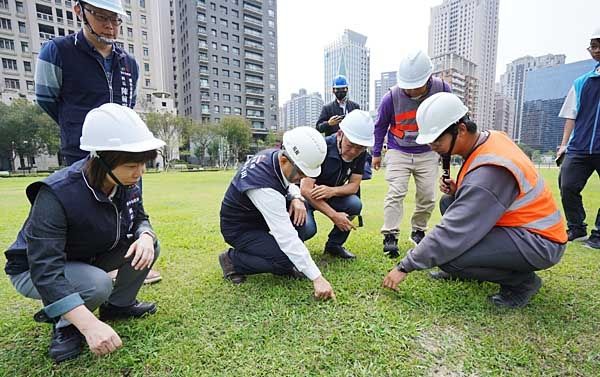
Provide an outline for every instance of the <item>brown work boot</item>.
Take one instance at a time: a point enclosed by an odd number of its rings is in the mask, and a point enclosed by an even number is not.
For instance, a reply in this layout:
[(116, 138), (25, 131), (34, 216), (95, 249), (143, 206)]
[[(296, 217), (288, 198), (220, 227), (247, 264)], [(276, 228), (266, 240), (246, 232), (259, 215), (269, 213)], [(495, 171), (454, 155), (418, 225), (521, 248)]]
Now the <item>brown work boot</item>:
[(229, 250), (226, 250), (219, 255), (219, 262), (223, 272), (223, 278), (230, 281), (234, 284), (238, 285), (244, 283), (246, 279), (246, 276), (235, 271), (235, 268), (228, 254)]

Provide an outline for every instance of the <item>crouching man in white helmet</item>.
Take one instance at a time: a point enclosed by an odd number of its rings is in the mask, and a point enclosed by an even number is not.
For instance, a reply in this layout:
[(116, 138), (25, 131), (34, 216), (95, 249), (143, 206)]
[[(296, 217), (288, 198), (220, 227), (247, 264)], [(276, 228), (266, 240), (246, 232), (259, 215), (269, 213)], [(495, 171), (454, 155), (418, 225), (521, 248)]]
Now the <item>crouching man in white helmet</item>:
[(283, 137), (282, 150), (270, 149), (260, 152), (242, 166), (233, 179), (223, 199), (220, 214), (220, 228), (225, 241), (233, 247), (218, 255), (224, 278), (235, 284), (242, 284), (246, 279), (246, 275), (265, 273), (295, 277), (306, 277), (313, 281), (315, 297), (321, 299), (335, 298), (334, 292), (330, 284), (322, 275), (292, 224), (303, 225), (306, 218), (306, 208), (297, 185), (303, 177), (318, 177), (327, 149), (324, 139), (315, 129), (308, 127), (299, 127), (286, 132)]
[(317, 228), (313, 211), (318, 210), (328, 217), (333, 224), (324, 250), (327, 254), (345, 259), (352, 259), (356, 256), (343, 247), (355, 225), (350, 221), (361, 213), (362, 203), (357, 193), (360, 187), (364, 170), (367, 147), (372, 147), (374, 143), (374, 123), (367, 111), (354, 110), (341, 121), (338, 132), (325, 138), (327, 146), (327, 155), (321, 167), (321, 173), (315, 178), (304, 178), (301, 183), (301, 193), (308, 201), (307, 219), (304, 225), (297, 230), (303, 240), (309, 239), (316, 234)]
[[(153, 314), (156, 310), (156, 304), (137, 301), (136, 296), (159, 253), (159, 245), (143, 207), (140, 188), (136, 185), (144, 172), (146, 162), (156, 159), (157, 150), (165, 144), (153, 136), (139, 116), (132, 109), (116, 104), (106, 104), (89, 112), (84, 121), (81, 140), (81, 149), (90, 152), (90, 157), (54, 173), (46, 179), (29, 185), (26, 190), (27, 196), (32, 205), (28, 218), (15, 241), (5, 253), (7, 260), (5, 270), (17, 291), (28, 298), (42, 300), (44, 308), (33, 317), (37, 321), (54, 323), (54, 328), (48, 355), (58, 362), (77, 357), (85, 340), (93, 353), (100, 355), (107, 354), (122, 346), (120, 336), (104, 321)], [(107, 272), (118, 268), (118, 274), (114, 286)], [(92, 312), (99, 307), (99, 320)]]
[(460, 155), (464, 161), (456, 180), (441, 178), (440, 189), (445, 194), (440, 204), (443, 215), (441, 222), (384, 278), (383, 286), (395, 290), (411, 271), (439, 266), (442, 271), (430, 274), (432, 278), (445, 280), (470, 279), (500, 284), (500, 292), (489, 297), (491, 303), (500, 307), (516, 308), (525, 306), (541, 287), (543, 281), (533, 272), (548, 268), (559, 262), (563, 254), (567, 240), (564, 222), (551, 192), (530, 160), (506, 134), (495, 131), (478, 131), (476, 124), (469, 119), (467, 107), (452, 93), (437, 93), (425, 100), (417, 110), (416, 119), (420, 130), (417, 143), (430, 145), (433, 150), (443, 155), (447, 154)]

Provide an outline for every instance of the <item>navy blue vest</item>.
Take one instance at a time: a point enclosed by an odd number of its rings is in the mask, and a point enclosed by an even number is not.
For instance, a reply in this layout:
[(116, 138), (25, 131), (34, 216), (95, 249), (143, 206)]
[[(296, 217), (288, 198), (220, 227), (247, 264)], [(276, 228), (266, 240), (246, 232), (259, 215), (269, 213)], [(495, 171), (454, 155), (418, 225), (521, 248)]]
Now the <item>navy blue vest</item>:
[(262, 188), (271, 188), (286, 196), (287, 190), (281, 172), (278, 158), (279, 150), (269, 149), (260, 152), (242, 166), (234, 177), (228, 189), (225, 194), (222, 204), (220, 214), (222, 231), (233, 231), (253, 229), (269, 230), (269, 229), (261, 213), (253, 204), (246, 194), (247, 190)]
[[(67, 220), (67, 230), (65, 251), (67, 255), (67, 260), (77, 260), (88, 261), (98, 254), (106, 252), (115, 247), (119, 241), (128, 241), (127, 235), (131, 233), (137, 214), (138, 220), (142, 217), (147, 218), (143, 210), (140, 189), (136, 186), (126, 189), (119, 187), (116, 194), (111, 202), (105, 194), (98, 190), (92, 189), (88, 184), (83, 172), (86, 160), (81, 160), (66, 168), (56, 172), (42, 181), (33, 183), (27, 187), (26, 191), (29, 201), (33, 204), (41, 187), (46, 186), (52, 191), (63, 207)], [(23, 230), (27, 225), (26, 223), (19, 233), (17, 240), (10, 248), (13, 254), (18, 251), (25, 253), (27, 248), (27, 243)]]
[(58, 49), (63, 64), (62, 79), (58, 120), (61, 130), (61, 153), (71, 162), (86, 157), (88, 153), (79, 149), (82, 127), (85, 117), (90, 110), (103, 104), (112, 102), (133, 108), (135, 104), (135, 93), (138, 76), (138, 68), (134, 58), (115, 45), (113, 48), (112, 74), (107, 78), (103, 63), (103, 57), (91, 47), (80, 30), (79, 33), (57, 38), (53, 40)]
[[(580, 87), (581, 93), (578, 97), (579, 99), (578, 112), (575, 121), (575, 127), (568, 144), (568, 153), (579, 155), (600, 154), (600, 74), (589, 73), (577, 79), (574, 84), (578, 90)], [(600, 67), (599, 63), (596, 67)]]

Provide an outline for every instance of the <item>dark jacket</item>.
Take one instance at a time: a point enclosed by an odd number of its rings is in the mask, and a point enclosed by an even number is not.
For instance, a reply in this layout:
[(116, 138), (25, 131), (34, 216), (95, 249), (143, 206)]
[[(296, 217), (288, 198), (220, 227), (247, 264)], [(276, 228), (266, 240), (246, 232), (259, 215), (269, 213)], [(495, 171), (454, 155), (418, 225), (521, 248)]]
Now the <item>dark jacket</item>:
[[(111, 199), (101, 191), (90, 187), (84, 173), (85, 160), (81, 160), (72, 165), (53, 174), (42, 181), (36, 182), (27, 187), (27, 196), (33, 207), (32, 212), (20, 231), (16, 240), (5, 253), (7, 260), (5, 270), (7, 274), (14, 275), (30, 270), (31, 278), (45, 305), (60, 308), (59, 313), (66, 312), (82, 302), (76, 289), (64, 276), (64, 266), (67, 261), (79, 261), (90, 264), (98, 255), (114, 249), (120, 244), (134, 241), (144, 232), (153, 232), (142, 204), (140, 188), (136, 186), (132, 188), (118, 188)], [(46, 208), (52, 208), (51, 214), (37, 207), (39, 191), (43, 191), (46, 201)]]
[(343, 115), (357, 109), (360, 109), (360, 106), (356, 103), (348, 99), (346, 102), (346, 113), (343, 108), (339, 106), (337, 100), (323, 106), (321, 112), (320, 116), (316, 124), (316, 128), (319, 132), (324, 133), (325, 137), (335, 133), (339, 130), (339, 125), (337, 125), (332, 127), (328, 125), (328, 121), (332, 116), (337, 115)]
[(90, 45), (81, 31), (76, 34), (56, 38), (44, 44), (37, 61), (35, 82), (36, 102), (60, 125), (61, 135), (61, 153), (69, 165), (76, 161), (86, 157), (88, 153), (79, 149), (83, 121), (90, 110), (106, 103), (116, 103), (133, 108), (136, 102), (136, 89), (139, 73), (137, 63), (133, 57), (115, 45), (113, 49), (112, 62), (112, 72), (108, 75), (104, 67), (102, 55)]

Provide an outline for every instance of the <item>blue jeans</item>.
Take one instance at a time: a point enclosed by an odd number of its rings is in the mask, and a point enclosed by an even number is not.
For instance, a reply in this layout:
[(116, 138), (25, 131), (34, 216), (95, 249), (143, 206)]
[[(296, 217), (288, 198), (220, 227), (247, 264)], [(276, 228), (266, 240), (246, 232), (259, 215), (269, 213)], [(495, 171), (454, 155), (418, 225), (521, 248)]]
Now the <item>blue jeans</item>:
[[(356, 194), (343, 197), (336, 197), (330, 198), (327, 202), (332, 208), (338, 212), (345, 212), (351, 219), (360, 214), (362, 207), (362, 203), (360, 199)], [(304, 225), (296, 228), (300, 238), (304, 241), (313, 237), (317, 232), (317, 227), (314, 216), (315, 209), (313, 208), (307, 203), (307, 217)], [(340, 246), (344, 244), (351, 233), (342, 231), (334, 225), (328, 236), (327, 244)]]

